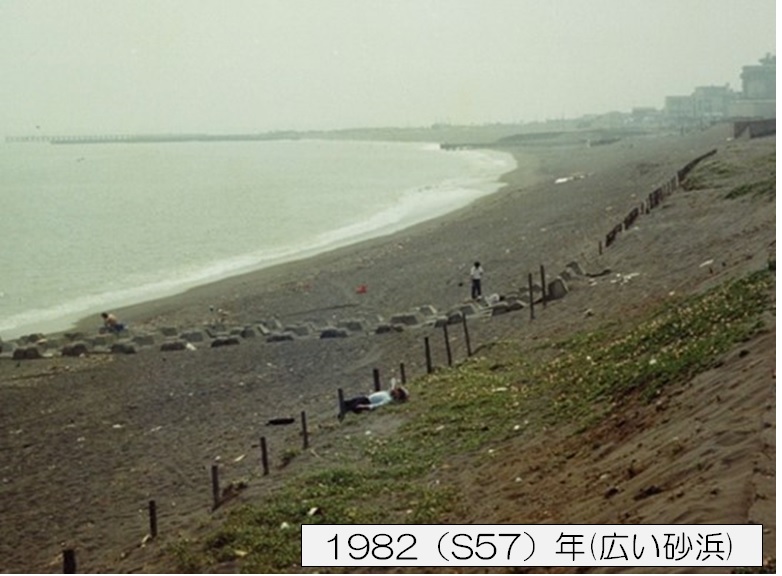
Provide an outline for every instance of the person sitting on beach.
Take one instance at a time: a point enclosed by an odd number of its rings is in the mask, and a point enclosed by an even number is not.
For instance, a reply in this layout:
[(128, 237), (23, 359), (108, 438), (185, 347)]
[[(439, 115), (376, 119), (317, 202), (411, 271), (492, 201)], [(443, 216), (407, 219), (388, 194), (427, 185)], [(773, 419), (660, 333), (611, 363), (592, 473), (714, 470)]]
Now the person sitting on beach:
[(120, 323), (114, 314), (103, 312), (101, 316), (103, 320), (104, 326), (108, 331), (113, 333), (117, 333), (121, 332), (125, 328), (124, 324)]
[(209, 307), (211, 317), (210, 322), (213, 325), (219, 324), (223, 324), (228, 318), (230, 314), (229, 312), (221, 308), (217, 308), (216, 311), (213, 305)]
[(394, 385), (390, 390), (386, 390), (374, 392), (366, 396), (357, 396), (343, 401), (343, 408), (340, 412), (340, 420), (343, 417), (345, 412), (350, 411), (354, 413), (359, 413), (373, 410), (391, 403), (401, 403), (406, 401), (409, 397), (409, 392), (403, 386)]

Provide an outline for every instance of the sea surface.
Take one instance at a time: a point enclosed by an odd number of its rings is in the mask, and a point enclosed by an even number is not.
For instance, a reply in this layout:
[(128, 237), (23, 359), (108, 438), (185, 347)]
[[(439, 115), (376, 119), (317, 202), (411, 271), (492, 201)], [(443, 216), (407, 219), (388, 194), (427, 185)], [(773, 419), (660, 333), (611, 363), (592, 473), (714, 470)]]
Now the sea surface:
[(56, 145), (41, 143), (0, 143), (0, 338), (7, 339), (30, 333), (66, 330), (77, 320), (99, 312), (182, 292), (186, 289), (237, 274), (312, 255), (372, 237), (384, 235), (452, 211), (501, 188), (497, 178), (516, 167), (511, 155), (487, 150), (442, 151), (437, 144), (300, 140), (294, 141), (210, 142)]

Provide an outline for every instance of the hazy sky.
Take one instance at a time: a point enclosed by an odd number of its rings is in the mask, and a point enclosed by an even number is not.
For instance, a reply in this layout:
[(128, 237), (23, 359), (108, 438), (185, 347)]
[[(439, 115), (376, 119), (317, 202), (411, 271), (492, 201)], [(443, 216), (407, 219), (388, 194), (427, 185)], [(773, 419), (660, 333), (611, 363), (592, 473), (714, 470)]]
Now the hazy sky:
[(740, 90), (740, 66), (754, 63), (767, 52), (775, 52), (775, 0), (0, 0), (0, 134), (203, 131), (232, 132), (372, 126), (421, 126), (436, 122), (467, 123), (541, 120), (649, 106), (662, 108), (666, 94), (690, 94), (696, 85), (729, 85)]

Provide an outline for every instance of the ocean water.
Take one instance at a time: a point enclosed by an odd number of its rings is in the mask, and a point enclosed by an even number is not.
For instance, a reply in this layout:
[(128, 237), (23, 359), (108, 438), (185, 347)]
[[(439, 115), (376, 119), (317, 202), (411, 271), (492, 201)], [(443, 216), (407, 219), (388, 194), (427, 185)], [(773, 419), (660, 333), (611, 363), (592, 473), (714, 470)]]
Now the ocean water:
[(29, 333), (63, 330), (90, 314), (173, 294), (229, 276), (305, 257), (372, 237), (388, 234), (456, 209), (499, 189), (498, 177), (516, 167), (511, 155), (487, 150), (443, 151), (436, 144), (305, 140), (301, 141), (158, 143), (66, 145), (0, 143), (0, 303), (0, 338), (8, 339)]

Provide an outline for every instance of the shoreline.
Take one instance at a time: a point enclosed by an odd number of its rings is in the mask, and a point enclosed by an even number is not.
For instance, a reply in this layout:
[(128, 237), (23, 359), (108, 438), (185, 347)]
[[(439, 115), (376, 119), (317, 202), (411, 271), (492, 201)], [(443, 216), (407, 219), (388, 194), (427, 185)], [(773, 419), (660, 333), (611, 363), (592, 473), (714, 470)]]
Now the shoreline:
[[(230, 276), (179, 292), (110, 310), (133, 330), (150, 331), (165, 326), (185, 328), (199, 327), (214, 321), (210, 308), (227, 310), (230, 325), (250, 325), (270, 318), (322, 321), (315, 312), (327, 317), (346, 307), (354, 314), (377, 318), (410, 309), (410, 302), (442, 308), (462, 302), (468, 295), (462, 285), (470, 264), (477, 259), (488, 264), (488, 294), (519, 286), (519, 271), (536, 270), (541, 263), (556, 258), (561, 266), (574, 259), (588, 263), (588, 254), (616, 217), (610, 210), (624, 211), (615, 199), (630, 207), (628, 194), (606, 199), (606, 206), (594, 206), (586, 201), (566, 218), (572, 228), (570, 245), (563, 244), (527, 253), (525, 246), (538, 243), (564, 224), (558, 213), (558, 202), (571, 201), (570, 192), (582, 184), (587, 188), (601, 185), (591, 177), (561, 186), (553, 185), (558, 178), (575, 174), (590, 175), (634, 162), (641, 166), (648, 154), (670, 156), (669, 162), (660, 162), (641, 179), (632, 173), (632, 178), (648, 182), (633, 196), (644, 197), (655, 183), (669, 178), (679, 167), (725, 137), (725, 128), (681, 138), (662, 135), (627, 139), (619, 145), (586, 148), (577, 140), (562, 142), (558, 146), (493, 148), (513, 155), (517, 168), (499, 177), (500, 189), (456, 210), (385, 235), (373, 237), (302, 258)], [(70, 328), (48, 332), (46, 336), (57, 336), (70, 332), (97, 334), (102, 325), (98, 310), (73, 322)], [(491, 233), (501, 240), (499, 250), (482, 245), (481, 232), (499, 223), (504, 231)], [(525, 221), (545, 221), (539, 230), (525, 228)], [(368, 285), (368, 295), (356, 295), (356, 286)], [(518, 219), (520, 228), (517, 234), (507, 223)], [(422, 291), (432, 295), (424, 300), (419, 299)], [(427, 289), (416, 285), (422, 278)], [(712, 144), (695, 145), (702, 140)]]
[[(252, 285), (282, 284), (303, 281), (310, 270), (328, 266), (335, 261), (387, 244), (401, 241), (410, 234), (426, 234), (426, 230), (444, 225), (487, 200), (507, 193), (510, 186), (534, 185), (544, 177), (537, 173), (538, 163), (536, 156), (525, 151), (514, 153), (506, 150), (496, 149), (513, 157), (516, 165), (513, 169), (499, 176), (497, 190), (483, 195), (468, 204), (429, 219), (413, 223), (400, 229), (361, 239), (347, 244), (257, 269), (239, 273), (188, 288), (178, 293), (151, 299), (112, 310), (121, 320), (134, 326), (157, 327), (174, 322), (175, 317), (181, 316), (183, 307), (189, 310), (200, 309), (202, 318), (196, 324), (204, 323), (210, 306), (217, 310), (231, 307), (236, 293), (246, 293)], [(95, 331), (101, 325), (97, 314), (80, 318), (72, 326), (72, 330), (61, 330), (55, 333)]]
[[(148, 307), (157, 309), (155, 302), (179, 298), (192, 291), (240, 278), (263, 273), (268, 270), (286, 266), (292, 263), (316, 259), (325, 254), (370, 242), (375, 239), (392, 237), (418, 225), (444, 217), (486, 197), (499, 193), (506, 185), (503, 179), (505, 175), (514, 171), (518, 168), (514, 155), (503, 150), (487, 150), (491, 153), (500, 153), (508, 158), (502, 160), (502, 168), (510, 171), (476, 181), (473, 186), (466, 186), (474, 197), (465, 203), (465, 198), (446, 198), (440, 207), (435, 205), (431, 211), (432, 215), (406, 210), (391, 220), (381, 217), (370, 228), (359, 223), (351, 225), (346, 229), (338, 229), (296, 251), (291, 250), (285, 255), (277, 255), (260, 259), (254, 264), (245, 264), (219, 272), (213, 270), (199, 278), (168, 280), (152, 285), (129, 289), (112, 304), (85, 305), (80, 312), (68, 312), (53, 318), (29, 321), (0, 333), (0, 340), (12, 341), (34, 334), (52, 336), (79, 331), (92, 330), (101, 325), (98, 316), (101, 312), (111, 310), (124, 316), (126, 310), (131, 310), (134, 319), (144, 319), (145, 313), (136, 316), (136, 312)], [(59, 305), (49, 307), (44, 311), (55, 311)], [(414, 144), (436, 146), (435, 142)], [(21, 317), (28, 315), (26, 311), (16, 314)], [(109, 301), (102, 293), (99, 299)]]
[[(527, 270), (537, 270), (542, 262), (563, 266), (574, 259), (588, 265), (600, 237), (612, 227), (617, 215), (634, 204), (633, 196), (644, 197), (658, 184), (670, 178), (682, 165), (706, 151), (714, 142), (723, 141), (724, 128), (683, 138), (629, 138), (618, 146), (587, 148), (578, 141), (565, 141), (558, 146), (495, 148), (513, 155), (517, 167), (499, 178), (503, 185), (495, 192), (482, 197), (464, 207), (386, 235), (379, 236), (310, 256), (194, 287), (182, 293), (120, 308), (114, 311), (122, 321), (149, 331), (169, 326), (194, 328), (211, 322), (210, 308), (227, 310), (226, 324), (249, 325), (270, 319), (327, 323), (338, 315), (378, 318), (409, 310), (412, 306), (433, 305), (438, 311), (463, 302), (470, 295), (463, 285), (470, 266), (477, 258), (487, 267), (486, 294), (516, 288), (521, 271), (525, 281)], [(572, 192), (601, 185), (597, 175), (560, 186), (553, 184), (558, 177), (608, 172), (620, 166), (628, 167), (641, 189), (630, 195), (617, 191), (601, 205)], [(671, 156), (640, 177), (634, 173), (633, 161), (642, 166), (648, 154)], [(544, 247), (537, 245), (570, 225), (571, 242)], [(94, 330), (100, 324), (90, 316), (77, 322), (78, 331)], [(558, 203), (576, 201), (578, 207), (563, 220)], [(483, 234), (490, 227), (497, 246), (484, 246)], [(361, 296), (356, 289), (363, 284), (369, 290)], [(508, 222), (519, 221), (518, 233)], [(527, 245), (537, 246), (530, 254)]]

